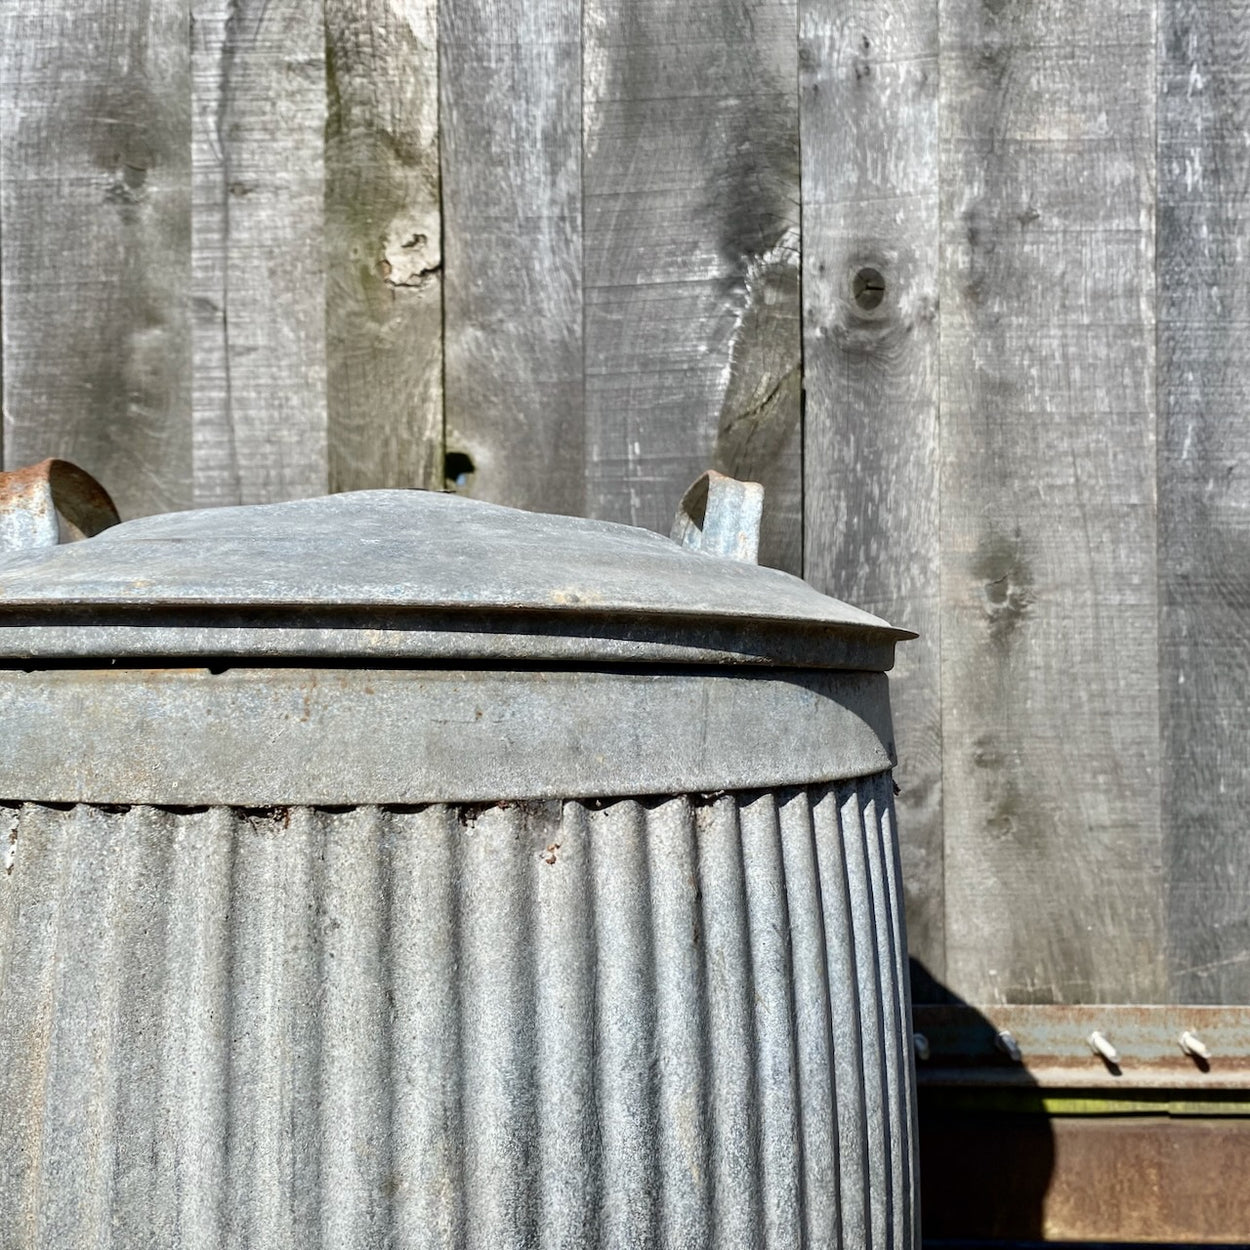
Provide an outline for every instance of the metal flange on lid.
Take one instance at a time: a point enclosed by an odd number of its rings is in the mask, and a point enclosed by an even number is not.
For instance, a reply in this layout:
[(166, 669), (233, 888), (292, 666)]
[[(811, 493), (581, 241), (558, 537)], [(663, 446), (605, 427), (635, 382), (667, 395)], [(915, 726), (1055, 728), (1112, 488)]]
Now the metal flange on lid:
[[(52, 462), (0, 481), (0, 536), (10, 548), (0, 559), (0, 723), (17, 726), (0, 773), (0, 793), (34, 801), (259, 805), (447, 802), (742, 790), (866, 776), (889, 769), (895, 754), (884, 671), (903, 632), (754, 561), (763, 492), (759, 486), (709, 474), (687, 492), (670, 538), (622, 525), (527, 513), (452, 496), (414, 491), (374, 491), (280, 504), (163, 515), (120, 524), (92, 479)], [(59, 516), (70, 520), (89, 539), (59, 544)]]
[[(679, 510), (672, 538), (614, 523), (526, 512), (441, 493), (399, 490), (365, 491), (283, 503), (164, 514), (117, 524), (106, 494), (86, 475), (61, 461), (49, 461), (0, 479), (0, 658), (210, 656), (266, 661), (278, 658), (472, 659), (541, 662), (745, 663), (884, 671), (892, 665), (894, 642), (914, 635), (813, 589), (795, 576), (755, 564), (763, 488), (709, 472), (694, 484)], [(56, 512), (95, 536), (81, 542), (57, 543)]]

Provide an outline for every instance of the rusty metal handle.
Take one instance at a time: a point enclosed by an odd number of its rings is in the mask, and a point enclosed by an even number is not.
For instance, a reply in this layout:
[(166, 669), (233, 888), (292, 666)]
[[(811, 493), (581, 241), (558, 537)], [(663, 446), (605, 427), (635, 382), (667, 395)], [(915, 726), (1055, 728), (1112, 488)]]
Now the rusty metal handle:
[(727, 558), (757, 564), (764, 489), (759, 483), (741, 481), (710, 469), (699, 477), (685, 493), (678, 508), (671, 532), (671, 539), (684, 547)]
[(88, 537), (119, 523), (120, 518), (108, 493), (93, 477), (70, 462), (51, 458), (37, 464), (13, 471), (0, 472), (0, 550), (8, 552), (55, 546), (62, 542), (58, 513)]

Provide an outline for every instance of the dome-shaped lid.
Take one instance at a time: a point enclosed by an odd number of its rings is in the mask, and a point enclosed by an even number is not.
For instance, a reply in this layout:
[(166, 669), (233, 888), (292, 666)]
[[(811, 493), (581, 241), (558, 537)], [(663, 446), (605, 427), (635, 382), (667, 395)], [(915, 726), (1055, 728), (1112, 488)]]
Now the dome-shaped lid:
[(157, 515), (119, 524), (81, 542), (23, 548), (0, 556), (0, 655), (10, 657), (342, 658), (604, 662), (755, 663), (888, 669), (896, 640), (914, 636), (813, 589), (797, 578), (738, 557), (753, 555), (752, 506), (757, 520), (759, 497), (731, 479), (716, 478), (692, 494), (703, 514), (681, 513), (676, 533), (686, 546), (655, 533), (624, 525), (515, 510), (447, 494), (397, 490), (366, 491), (291, 502)]

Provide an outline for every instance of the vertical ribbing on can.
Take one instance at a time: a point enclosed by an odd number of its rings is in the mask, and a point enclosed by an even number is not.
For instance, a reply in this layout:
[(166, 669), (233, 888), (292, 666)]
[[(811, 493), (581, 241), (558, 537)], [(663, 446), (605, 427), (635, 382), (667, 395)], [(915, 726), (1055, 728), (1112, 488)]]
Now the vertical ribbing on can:
[[(652, 1054), (656, 1075), (655, 1105), (656, 1121), (652, 1168), (658, 1172), (658, 1240), (661, 1245), (705, 1245), (711, 1242), (709, 1106), (707, 1038), (708, 1010), (703, 954), (707, 937), (700, 904), (699, 851), (690, 803), (678, 799), (643, 812), (649, 856), (648, 894), (652, 926), (652, 953), (656, 1020), (653, 1038), (643, 1040)], [(597, 845), (597, 854), (611, 855), (611, 843)]]
[(381, 853), (386, 870), (382, 910), (387, 922), (383, 974), (393, 1044), (388, 1066), (391, 1170), (385, 1186), (394, 1245), (449, 1250), (462, 1244), (465, 1181), (462, 1123), (462, 1002), (458, 972), (461, 922), (456, 865), (462, 828), (455, 812), (442, 806), (418, 812), (385, 813), (381, 818)]
[(0, 1014), (0, 1144), (0, 1191), (4, 1196), (4, 1223), (9, 1237), (23, 1247), (37, 1244), (41, 1212), (44, 1111), (48, 1101), (48, 1061), (56, 1010), (55, 978), (57, 937), (63, 927), (61, 910), (69, 848), (61, 834), (60, 813), (42, 808), (5, 809), (6, 871), (0, 882)]
[(579, 804), (565, 804), (558, 822), (532, 829), (528, 868), (533, 878), (533, 951), (535, 1018), (535, 1096), (537, 1108), (537, 1245), (544, 1250), (575, 1250), (598, 1242), (597, 1202), (602, 1175), (595, 1093), (594, 995), (597, 969), (587, 811)]
[(747, 1080), (754, 1098), (759, 1137), (759, 1168), (760, 1234), (769, 1250), (786, 1250), (803, 1245), (803, 1153), (796, 1005), (791, 960), (793, 926), (800, 922), (801, 912), (788, 898), (782, 842), (782, 821), (773, 796), (758, 796), (740, 803), (739, 815), (746, 901), (746, 934), (750, 955), (753, 992), (751, 1004), (755, 1065)]
[(656, 1245), (658, 1199), (666, 1169), (674, 1164), (661, 1133), (664, 1082), (660, 1070), (673, 1059), (671, 1041), (662, 1060), (656, 1049), (657, 1032), (669, 1022), (667, 980), (658, 984), (652, 955), (655, 918), (649, 886), (646, 809), (636, 801), (628, 800), (588, 812), (588, 838), (584, 846), (591, 862), (591, 894), (594, 917), (595, 998), (593, 1004), (595, 1051), (594, 1089), (600, 1162), (599, 1229), (602, 1246)]
[(320, 1203), (321, 1244), (365, 1248), (384, 1244), (389, 1222), (388, 1190), (393, 1183), (390, 1078), (393, 1045), (391, 1012), (387, 999), (387, 940), (393, 923), (385, 901), (387, 878), (383, 858), (383, 817), (376, 808), (362, 808), (318, 827), (318, 894), (321, 1027), (318, 1084), (319, 1188), (335, 1194), (335, 1201)]
[(903, 912), (903, 895), (899, 843), (894, 825), (893, 784), (891, 776), (887, 774), (874, 777), (876, 828), (884, 874), (881, 892), (888, 912), (890, 948), (893, 959), (893, 1008), (897, 1025), (894, 1032), (902, 1048), (894, 1057), (894, 1106), (902, 1117), (896, 1153), (900, 1165), (896, 1180), (901, 1216), (897, 1226), (899, 1244), (920, 1244), (919, 1171), (916, 1096), (911, 1028), (912, 1011), (907, 943)]
[[(152, 1197), (154, 1243), (205, 1250), (220, 1243), (215, 1230), (226, 1225), (226, 1144), (233, 1111), (228, 1098), (232, 1040), (229, 992), (234, 971), (230, 960), (235, 813), (219, 808), (180, 816), (136, 808), (150, 821), (153, 832), (167, 840), (170, 864), (168, 895), (158, 901), (166, 913), (163, 961), (166, 972), (166, 993), (149, 1025), (154, 1045), (159, 1049), (160, 1077), (154, 1093), (158, 1106), (157, 1154)], [(154, 1003), (136, 1005), (150, 1012)]]
[(2, 809), (14, 839), (0, 884), (0, 1205), (8, 1245), (541, 1248), (678, 1246), (906, 1250), (917, 1243), (913, 1098), (904, 935), (889, 777), (851, 783), (700, 798), (343, 810), (189, 811), (24, 805)]
[(318, 906), (317, 879), (321, 874), (322, 822), (334, 819), (308, 809), (292, 808), (274, 816), (243, 814), (235, 824), (229, 907), (229, 1064), (226, 1089), (228, 1104), (225, 1180), (228, 1239), (240, 1245), (300, 1250), (319, 1238), (320, 1160), (325, 1138), (317, 1131), (317, 1112), (326, 1023), (318, 949), (323, 938), (324, 911)]
[[(833, 1002), (854, 989), (854, 981), (843, 976), (830, 962), (820, 877), (817, 870), (816, 837), (812, 809), (812, 796), (801, 790), (782, 804), (779, 817), (783, 855), (785, 894), (789, 906), (799, 1124), (799, 1175), (803, 1227), (802, 1246), (824, 1249), (841, 1247), (841, 1176), (839, 1111), (834, 1069)], [(844, 1101), (851, 1096), (845, 1088), (841, 1093)]]

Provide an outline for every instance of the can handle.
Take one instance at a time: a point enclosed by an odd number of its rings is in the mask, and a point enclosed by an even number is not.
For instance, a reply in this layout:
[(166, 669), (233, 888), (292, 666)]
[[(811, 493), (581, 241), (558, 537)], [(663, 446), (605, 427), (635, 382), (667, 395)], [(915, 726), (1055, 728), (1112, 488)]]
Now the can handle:
[(108, 493), (91, 475), (68, 461), (50, 458), (37, 464), (0, 474), (0, 553), (56, 546), (62, 541), (58, 513), (88, 537), (119, 523), (120, 517)]
[(757, 564), (764, 493), (763, 485), (739, 480), (710, 469), (697, 479), (685, 493), (678, 508), (671, 532), (671, 539), (683, 547), (726, 558)]

